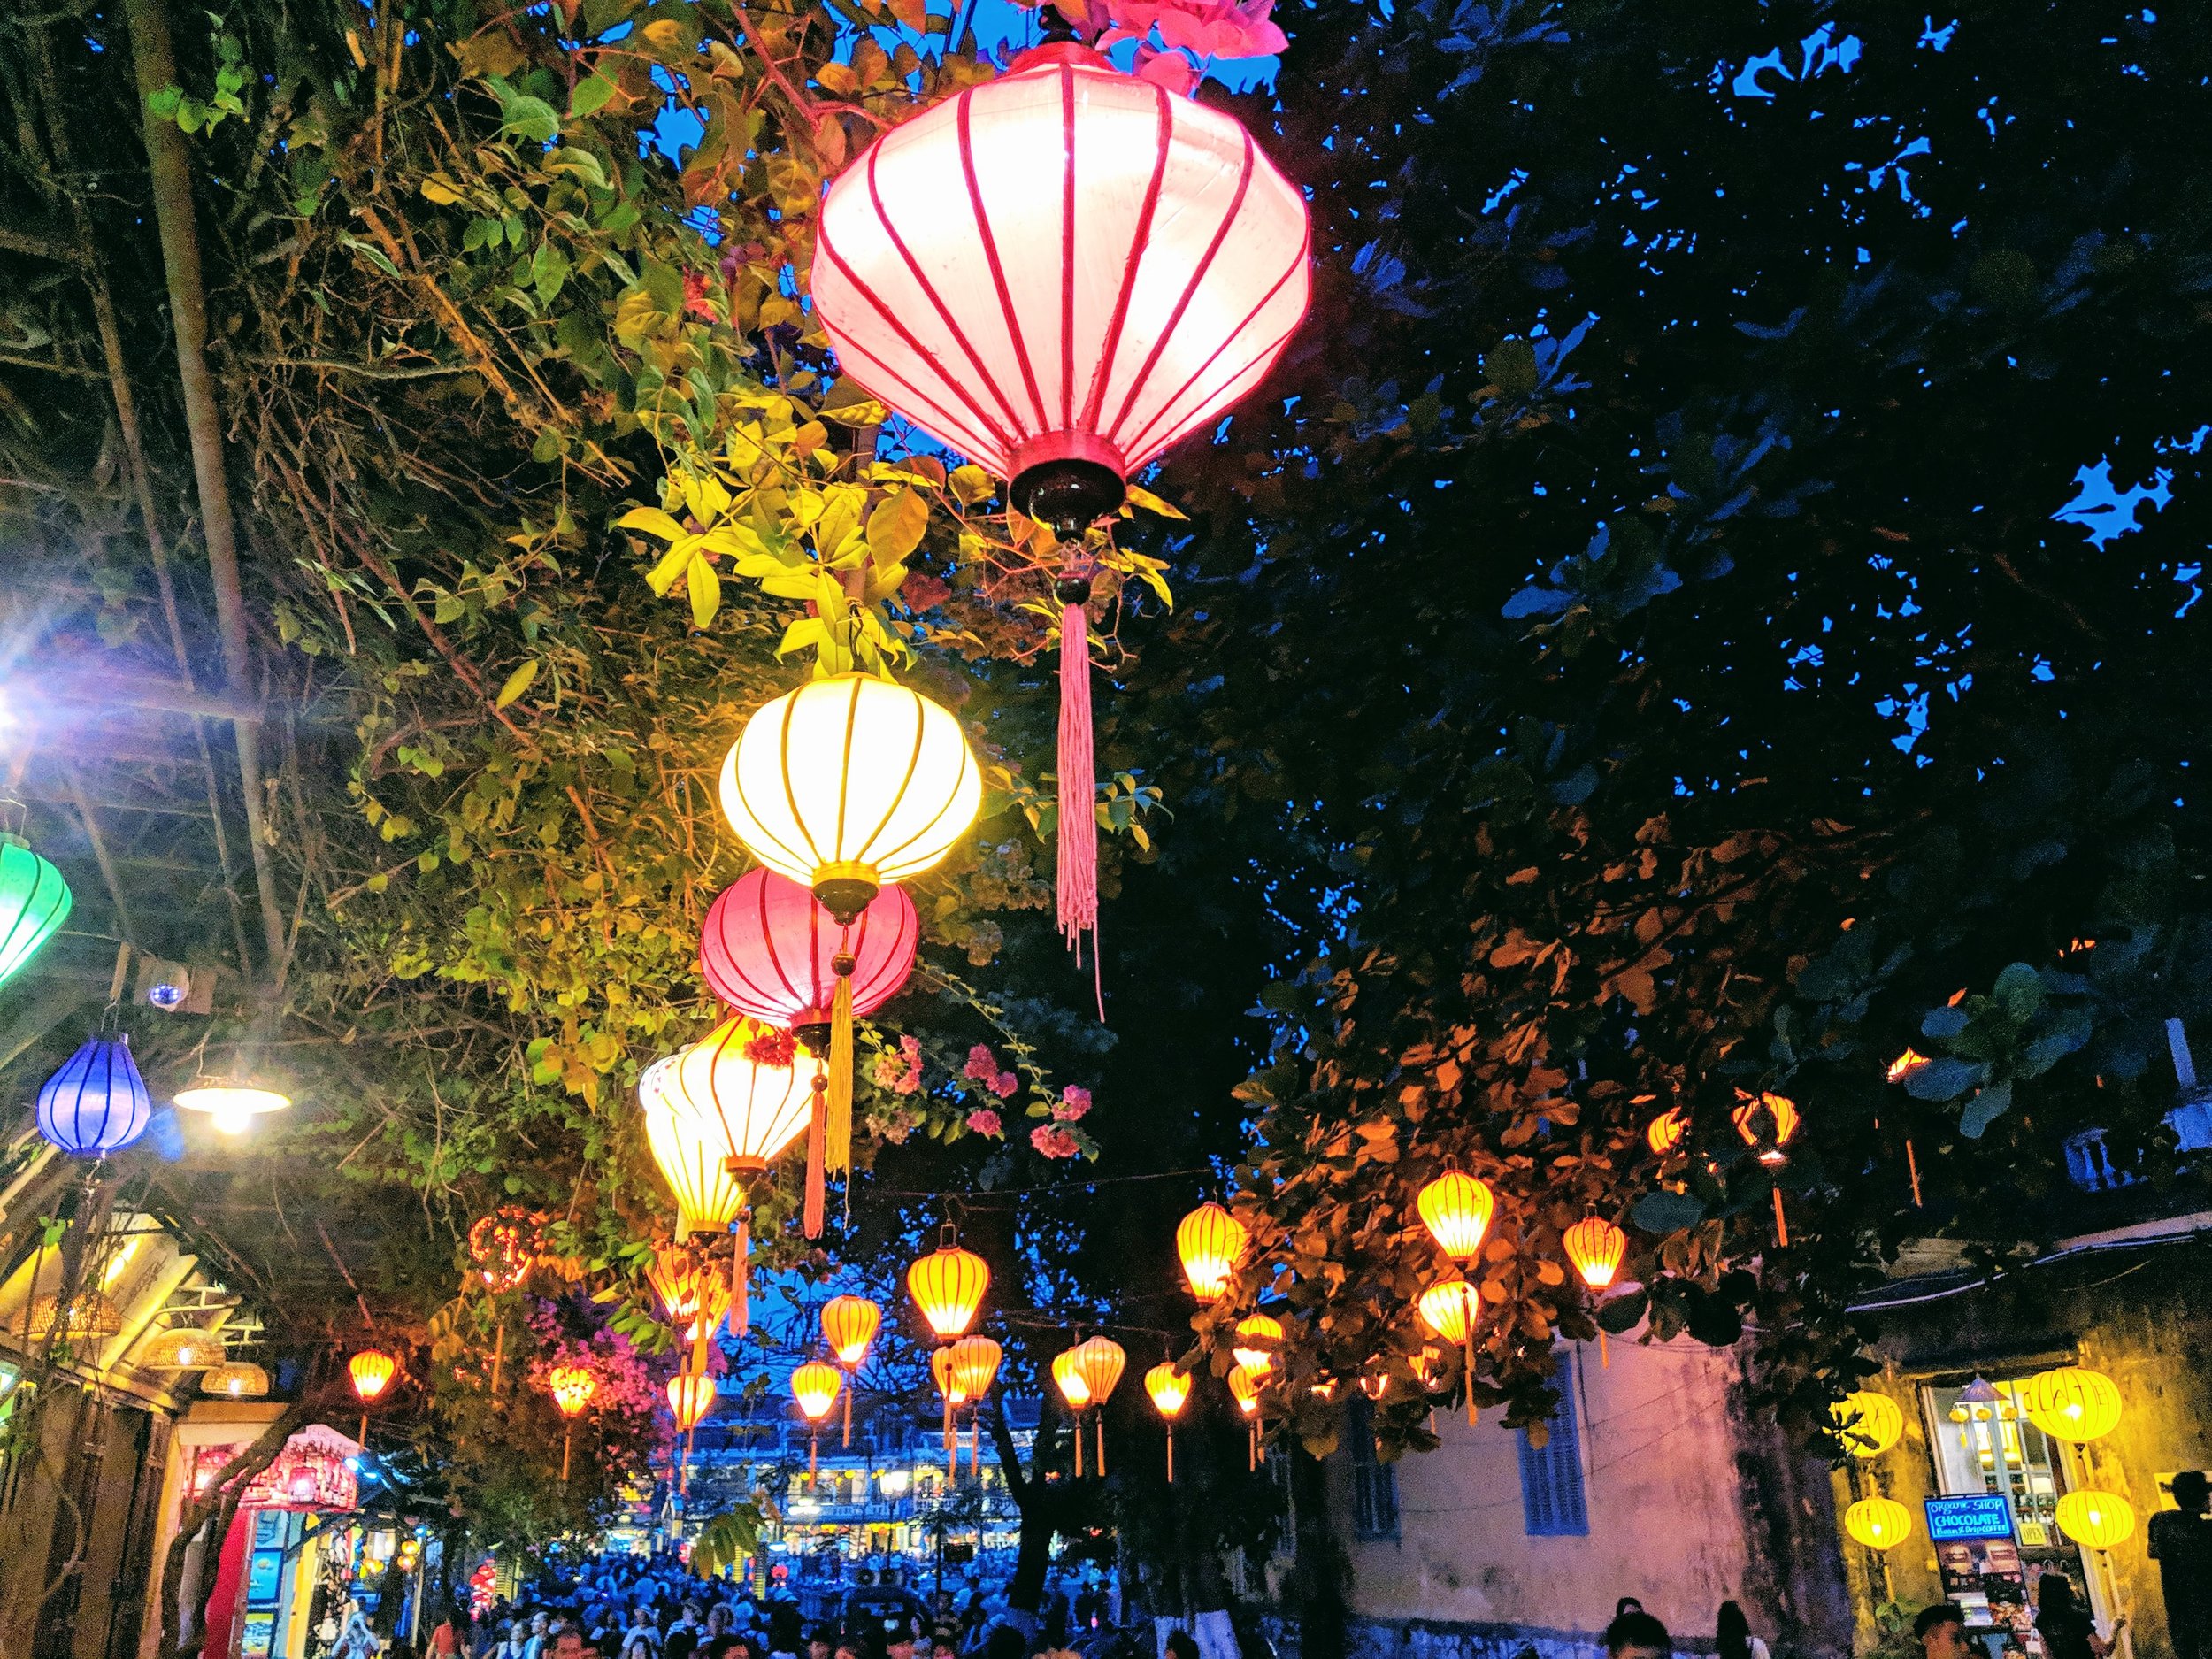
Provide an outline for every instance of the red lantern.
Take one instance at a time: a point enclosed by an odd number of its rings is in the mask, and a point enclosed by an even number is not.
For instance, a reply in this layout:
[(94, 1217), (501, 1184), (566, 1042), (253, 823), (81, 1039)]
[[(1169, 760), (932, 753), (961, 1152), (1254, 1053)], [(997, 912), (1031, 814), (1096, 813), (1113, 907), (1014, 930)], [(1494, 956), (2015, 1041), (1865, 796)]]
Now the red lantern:
[(1302, 318), (1310, 297), (1308, 213), (1302, 197), (1232, 117), (1112, 68), (1095, 50), (1057, 42), (1024, 52), (1004, 76), (974, 86), (883, 134), (832, 184), (820, 211), (811, 281), (816, 311), (846, 371), (890, 406), (1010, 483), (1009, 500), (1070, 546), (1055, 592), (1062, 608), (1062, 703), (1059, 740), (1059, 921), (1071, 945), (1097, 923), (1087, 603), (1093, 571), (1079, 533), (1124, 501), (1126, 476), (1258, 386)]
[(851, 926), (842, 927), (806, 887), (764, 867), (752, 871), (717, 898), (706, 916), (700, 951), (703, 973), (714, 994), (739, 1013), (793, 1033), (817, 1059), (817, 1079), (826, 1083), (821, 1171), (810, 1171), (810, 1187), (821, 1175), (849, 1170), (854, 1018), (881, 1007), (902, 987), (915, 960), (919, 922), (910, 898), (897, 886), (885, 884)]

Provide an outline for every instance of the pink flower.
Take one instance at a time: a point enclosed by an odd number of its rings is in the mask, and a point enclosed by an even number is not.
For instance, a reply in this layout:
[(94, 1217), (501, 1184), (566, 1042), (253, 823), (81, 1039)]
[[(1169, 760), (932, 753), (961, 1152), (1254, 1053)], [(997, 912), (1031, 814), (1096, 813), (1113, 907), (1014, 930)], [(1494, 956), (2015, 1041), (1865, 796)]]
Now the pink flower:
[(708, 293), (706, 280), (697, 273), (687, 270), (683, 273), (684, 299), (684, 311), (686, 315), (698, 320), (711, 322), (716, 320), (716, 312)]
[(996, 1111), (987, 1109), (978, 1109), (969, 1113), (965, 1120), (966, 1125), (971, 1132), (980, 1135), (999, 1136), (1002, 1134), (1002, 1120)]
[(968, 1079), (988, 1085), (994, 1081), (999, 1073), (999, 1067), (995, 1056), (988, 1045), (979, 1043), (972, 1047), (968, 1056), (964, 1075)]
[(879, 1087), (894, 1087), (905, 1080), (908, 1073), (907, 1063), (899, 1052), (886, 1049), (876, 1054), (871, 1076), (873, 1082)]
[(911, 1095), (918, 1092), (921, 1086), (921, 1079), (918, 1070), (909, 1070), (896, 1080), (893, 1087), (895, 1093), (902, 1096)]
[(1079, 1146), (1068, 1131), (1055, 1125), (1042, 1124), (1033, 1128), (1030, 1138), (1033, 1148), (1043, 1156), (1052, 1159), (1063, 1159), (1078, 1156)]
[[(1101, 50), (1124, 39), (1147, 40), (1156, 33), (1164, 47), (1187, 50), (1199, 58), (1235, 58), (1269, 55), (1285, 50), (1288, 42), (1280, 28), (1271, 21), (1271, 0), (1113, 0), (1115, 27), (1100, 40)], [(1141, 58), (1139, 72), (1142, 75), (1150, 62)]]
[(770, 1028), (762, 1028), (748, 1040), (741, 1051), (745, 1057), (757, 1064), (775, 1067), (788, 1067), (793, 1064), (795, 1052), (795, 1042), (791, 1033)]
[(1018, 1079), (1014, 1072), (1002, 1072), (990, 1081), (988, 1086), (992, 1093), (1002, 1100), (1010, 1099), (1019, 1087)]
[(918, 1040), (911, 1035), (902, 1035), (900, 1040), (901, 1051), (909, 1064), (918, 1075), (922, 1066), (922, 1052)]
[(1202, 78), (1196, 66), (1179, 50), (1161, 50), (1146, 43), (1139, 46), (1134, 65), (1135, 77), (1184, 96), (1192, 96)]
[(1090, 1110), (1093, 1104), (1091, 1092), (1079, 1086), (1071, 1086), (1064, 1090), (1061, 1101), (1051, 1109), (1054, 1119), (1064, 1122), (1073, 1122), (1081, 1119)]

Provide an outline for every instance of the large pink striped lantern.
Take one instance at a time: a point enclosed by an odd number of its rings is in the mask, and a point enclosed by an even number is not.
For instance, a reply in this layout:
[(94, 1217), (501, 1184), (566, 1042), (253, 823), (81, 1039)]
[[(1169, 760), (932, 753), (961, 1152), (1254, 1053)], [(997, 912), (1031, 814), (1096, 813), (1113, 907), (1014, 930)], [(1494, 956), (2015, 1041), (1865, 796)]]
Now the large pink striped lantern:
[(811, 285), (817, 311), (845, 369), (887, 404), (1010, 482), (1013, 504), (1064, 534), (1118, 507), (1127, 475), (1256, 387), (1301, 321), (1310, 296), (1308, 218), (1303, 199), (1233, 119), (1150, 82), (1117, 73), (1091, 49), (1056, 42), (1025, 51), (1005, 76), (968, 89), (882, 135), (833, 183), (821, 210)]

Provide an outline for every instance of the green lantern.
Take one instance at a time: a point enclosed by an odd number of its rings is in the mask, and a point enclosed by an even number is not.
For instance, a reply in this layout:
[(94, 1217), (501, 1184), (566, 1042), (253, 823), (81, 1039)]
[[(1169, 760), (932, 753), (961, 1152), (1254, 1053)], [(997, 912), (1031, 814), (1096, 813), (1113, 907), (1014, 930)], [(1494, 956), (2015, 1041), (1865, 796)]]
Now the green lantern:
[(74, 899), (59, 871), (16, 836), (0, 836), (0, 984), (12, 978), (69, 916)]

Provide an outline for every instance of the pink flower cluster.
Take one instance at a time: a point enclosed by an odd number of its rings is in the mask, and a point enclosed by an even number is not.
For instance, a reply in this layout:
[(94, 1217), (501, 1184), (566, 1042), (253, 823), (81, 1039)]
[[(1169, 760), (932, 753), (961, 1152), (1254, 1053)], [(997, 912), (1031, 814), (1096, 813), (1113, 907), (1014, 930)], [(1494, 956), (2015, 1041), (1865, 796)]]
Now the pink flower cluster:
[(991, 1048), (987, 1044), (978, 1043), (970, 1050), (964, 1071), (964, 1077), (981, 1084), (1000, 1100), (1010, 1099), (1019, 1088), (1019, 1079), (1013, 1071), (1002, 1071)]
[(897, 1050), (886, 1049), (877, 1054), (872, 1079), (878, 1087), (887, 1088), (902, 1096), (913, 1094), (920, 1090), (923, 1071), (923, 1062), (919, 1041), (910, 1035), (902, 1036)]
[(788, 1067), (793, 1064), (795, 1053), (795, 1041), (792, 1033), (764, 1026), (746, 1042), (742, 1051), (745, 1057), (757, 1065), (774, 1067)]
[(1076, 21), (1095, 32), (1095, 44), (1102, 52), (1124, 41), (1139, 42), (1134, 71), (1139, 77), (1187, 96), (1194, 90), (1210, 61), (1266, 56), (1285, 50), (1287, 38), (1271, 18), (1273, 0), (1081, 0)]
[(1051, 1111), (1054, 1119), (1060, 1122), (1076, 1122), (1087, 1114), (1093, 1103), (1090, 1091), (1079, 1086), (1071, 1086), (1064, 1091), (1061, 1100), (1053, 1105)]
[(966, 1127), (972, 1133), (981, 1135), (996, 1137), (1002, 1135), (1002, 1123), (999, 1113), (992, 1109), (983, 1108), (970, 1111), (965, 1119)]
[(1050, 1159), (1064, 1159), (1079, 1156), (1080, 1146), (1068, 1130), (1056, 1124), (1040, 1124), (1032, 1130), (1030, 1138), (1033, 1148), (1041, 1155)]

